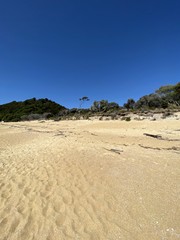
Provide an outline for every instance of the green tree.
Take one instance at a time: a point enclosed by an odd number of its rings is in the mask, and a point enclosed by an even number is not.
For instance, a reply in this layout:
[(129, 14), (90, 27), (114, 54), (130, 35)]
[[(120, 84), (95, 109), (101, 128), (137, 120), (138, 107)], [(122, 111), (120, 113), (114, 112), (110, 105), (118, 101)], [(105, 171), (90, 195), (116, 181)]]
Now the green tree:
[(174, 92), (174, 85), (166, 85), (168, 86), (163, 86), (161, 87), (157, 90), (155, 92), (159, 97), (163, 97), (172, 96)]
[(179, 105), (180, 103), (180, 82), (175, 85), (169, 85), (160, 87), (156, 92), (157, 95), (169, 104)]
[(118, 104), (114, 102), (110, 102), (110, 103), (106, 100), (102, 100), (98, 101), (94, 101), (93, 105), (91, 106), (91, 110), (94, 111), (105, 112), (112, 109), (116, 109), (120, 107), (119, 106)]
[(128, 109), (129, 111), (129, 109), (133, 109), (135, 106), (135, 100), (131, 98), (126, 101), (128, 102), (124, 104), (124, 107)]
[(178, 105), (180, 105), (180, 82), (176, 84), (174, 88), (174, 100), (177, 101)]
[(83, 98), (79, 98), (80, 104), (80, 109), (85, 101), (89, 101), (90, 99), (86, 96), (81, 97)]

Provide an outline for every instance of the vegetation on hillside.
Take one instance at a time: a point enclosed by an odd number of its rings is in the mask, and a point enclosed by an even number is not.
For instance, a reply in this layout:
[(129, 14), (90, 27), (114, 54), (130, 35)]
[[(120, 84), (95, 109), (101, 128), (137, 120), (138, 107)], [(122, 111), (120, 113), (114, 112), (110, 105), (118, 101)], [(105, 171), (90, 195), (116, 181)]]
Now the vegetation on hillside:
[(21, 102), (17, 102), (15, 101), (2, 105), (0, 105), (0, 121), (12, 121), (31, 120), (35, 119), (48, 118), (54, 116), (56, 116), (60, 111), (65, 109), (66, 108), (46, 98), (44, 99), (39, 99), (33, 98)]
[(14, 101), (0, 106), (0, 121), (19, 121), (24, 120), (47, 119), (52, 118), (57, 120), (64, 119), (69, 119), (73, 118), (78, 119), (87, 119), (91, 116), (96, 115), (101, 115), (106, 116), (110, 115), (115, 120), (117, 115), (123, 116), (124, 112), (135, 111), (148, 111), (157, 109), (161, 110), (162, 109), (175, 110), (180, 109), (180, 82), (175, 85), (169, 85), (161, 87), (153, 93), (142, 97), (137, 101), (131, 98), (121, 107), (118, 103), (113, 102), (109, 102), (106, 100), (94, 101), (92, 105), (89, 109), (83, 109), (82, 106), (84, 102), (89, 101), (89, 98), (86, 96), (79, 99), (80, 103), (80, 107), (78, 108), (68, 109), (46, 98), (44, 99), (39, 99), (33, 98), (22, 102), (18, 102)]

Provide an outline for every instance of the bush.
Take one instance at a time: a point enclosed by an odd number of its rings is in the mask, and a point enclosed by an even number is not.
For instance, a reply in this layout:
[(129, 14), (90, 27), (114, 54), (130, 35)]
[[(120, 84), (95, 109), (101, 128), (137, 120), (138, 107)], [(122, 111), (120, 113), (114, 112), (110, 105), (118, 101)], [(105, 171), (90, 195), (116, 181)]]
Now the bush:
[(122, 117), (121, 120), (130, 121), (131, 121), (131, 118), (129, 117)]

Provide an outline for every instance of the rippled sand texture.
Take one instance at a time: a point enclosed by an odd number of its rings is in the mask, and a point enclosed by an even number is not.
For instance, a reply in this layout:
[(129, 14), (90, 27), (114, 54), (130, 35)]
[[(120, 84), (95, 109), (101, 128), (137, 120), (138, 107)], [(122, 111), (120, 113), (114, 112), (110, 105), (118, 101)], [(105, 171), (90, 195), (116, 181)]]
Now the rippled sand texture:
[[(80, 121), (5, 123), (0, 123), (0, 240), (66, 240), (70, 239), (93, 240), (115, 240), (119, 239), (126, 240), (169, 240), (180, 239), (180, 157), (180, 125), (178, 120), (164, 120), (152, 122), (148, 121), (133, 121), (129, 122), (115, 121)], [(142, 135), (145, 133), (160, 134), (163, 139), (158, 139)]]

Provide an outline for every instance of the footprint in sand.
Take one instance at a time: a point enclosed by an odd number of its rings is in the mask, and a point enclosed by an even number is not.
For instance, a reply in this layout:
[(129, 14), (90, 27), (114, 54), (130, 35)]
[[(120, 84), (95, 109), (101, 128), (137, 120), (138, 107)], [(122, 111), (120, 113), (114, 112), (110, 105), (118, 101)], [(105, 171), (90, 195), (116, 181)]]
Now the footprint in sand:
[(30, 193), (31, 189), (32, 188), (26, 188), (23, 193), (26, 197), (29, 193)]
[(10, 231), (11, 233), (15, 232), (15, 231), (18, 226), (20, 222), (21, 221), (17, 218), (16, 218), (11, 225)]
[(0, 223), (0, 235), (4, 233), (6, 226), (8, 222), (8, 218), (4, 218)]
[(60, 212), (56, 218), (56, 222), (55, 220), (57, 226), (59, 227), (63, 225), (65, 221), (66, 217), (66, 215), (61, 213)]
[(53, 203), (54, 207), (54, 211), (58, 213), (60, 212), (64, 212), (65, 210), (65, 203), (64, 205), (63, 201), (58, 200), (54, 201), (54, 205)]

